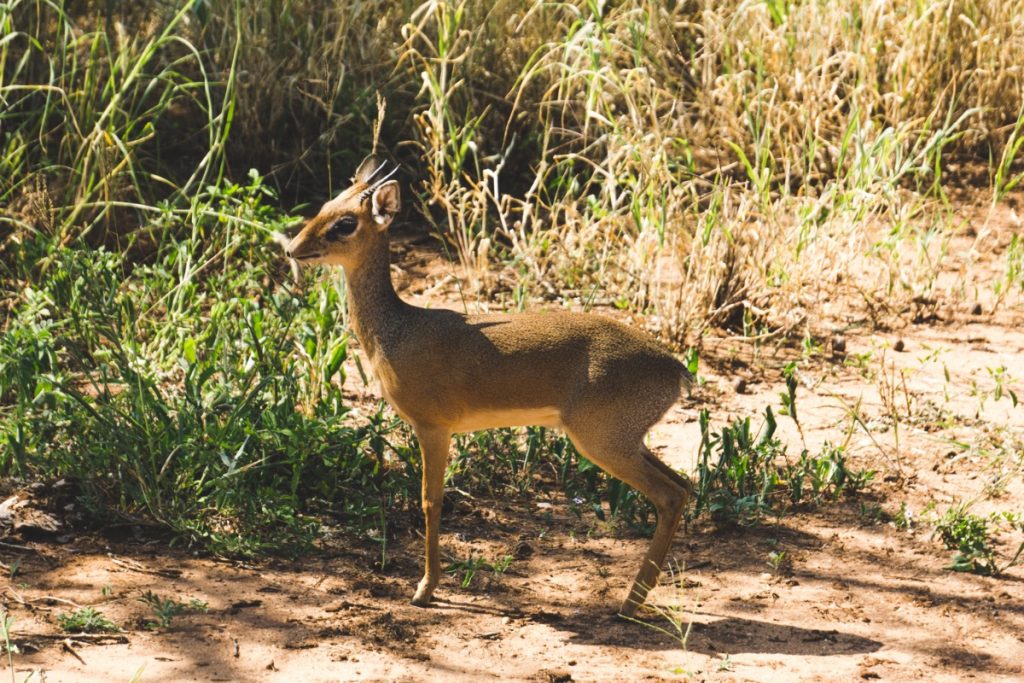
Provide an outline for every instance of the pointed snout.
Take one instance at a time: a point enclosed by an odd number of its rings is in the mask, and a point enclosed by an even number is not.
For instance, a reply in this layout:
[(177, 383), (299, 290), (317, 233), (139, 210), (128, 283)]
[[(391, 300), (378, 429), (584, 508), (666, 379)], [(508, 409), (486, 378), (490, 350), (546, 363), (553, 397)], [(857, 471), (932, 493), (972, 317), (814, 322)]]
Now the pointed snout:
[(297, 259), (302, 257), (302, 248), (303, 244), (306, 240), (306, 229), (309, 223), (305, 223), (302, 227), (284, 246), (284, 250), (287, 257), (293, 259)]
[(323, 240), (318, 237), (316, 219), (311, 219), (291, 239), (286, 242), (282, 239), (282, 246), (286, 256), (290, 259), (301, 264), (310, 264), (316, 262), (321, 262), (325, 254), (325, 246)]

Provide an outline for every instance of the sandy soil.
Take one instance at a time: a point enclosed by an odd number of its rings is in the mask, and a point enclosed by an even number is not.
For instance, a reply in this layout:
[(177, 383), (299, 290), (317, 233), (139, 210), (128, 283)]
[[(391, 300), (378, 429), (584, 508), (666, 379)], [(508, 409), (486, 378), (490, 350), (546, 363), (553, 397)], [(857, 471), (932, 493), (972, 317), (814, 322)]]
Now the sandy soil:
[[(806, 442), (813, 452), (824, 440), (846, 444), (851, 466), (879, 470), (868, 493), (811, 511), (796, 512), (753, 529), (719, 529), (705, 522), (678, 533), (671, 555), (676, 571), (650, 597), (663, 615), (647, 614), (647, 625), (622, 621), (612, 615), (648, 542), (642, 536), (571, 514), (562, 496), (473, 501), (445, 514), (442, 547), (454, 556), (514, 557), (506, 573), (479, 572), (465, 589), (454, 575), (443, 579), (435, 606), (422, 610), (407, 603), (420, 574), (421, 538), (411, 530), (389, 542), (386, 570), (379, 570), (380, 546), (330, 534), (317, 554), (292, 562), (270, 561), (249, 565), (199, 557), (148, 538), (115, 541), (99, 536), (76, 537), (64, 543), (7, 537), (0, 553), (8, 568), (1, 598), (14, 618), (14, 680), (78, 681), (513, 680), (903, 681), (1024, 681), (1024, 568), (1016, 567), (995, 578), (947, 571), (951, 555), (932, 535), (929, 519), (959, 500), (974, 501), (975, 512), (1024, 512), (1024, 407), (995, 396), (994, 369), (1005, 366), (1006, 384), (1024, 398), (1024, 337), (1018, 300), (1014, 307), (972, 314), (971, 303), (882, 334), (855, 320), (843, 326), (846, 353), (833, 356), (830, 340), (800, 374), (799, 407)], [(705, 340), (705, 386), (657, 425), (650, 442), (667, 462), (691, 470), (699, 443), (698, 410), (707, 405), (719, 423), (750, 414), (757, 423), (766, 405), (779, 406), (781, 366), (801, 351), (724, 338)], [(108, 637), (68, 637), (57, 627), (57, 615), (92, 604), (125, 630)], [(146, 629), (154, 611), (138, 599), (147, 591), (179, 601), (207, 602), (208, 611), (178, 614), (166, 628)], [(999, 554), (1005, 562), (1023, 538), (1008, 531), (997, 536)], [(795, 455), (802, 439), (790, 420), (780, 417), (780, 431)], [(904, 502), (916, 521), (900, 530), (890, 520)], [(349, 373), (353, 401), (367, 397), (356, 373)], [(781, 567), (768, 562), (772, 553), (785, 552)]]

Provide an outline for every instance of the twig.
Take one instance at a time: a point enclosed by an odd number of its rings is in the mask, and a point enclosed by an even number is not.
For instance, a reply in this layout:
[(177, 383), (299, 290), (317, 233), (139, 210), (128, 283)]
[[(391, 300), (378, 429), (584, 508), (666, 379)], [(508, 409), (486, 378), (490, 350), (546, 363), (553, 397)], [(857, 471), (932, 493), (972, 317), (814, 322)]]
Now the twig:
[(23, 546), (4, 542), (0, 542), (0, 548), (3, 548), (28, 552), (34, 552), (39, 553), (39, 551), (33, 548), (27, 546)]
[(178, 578), (182, 574), (181, 570), (175, 569), (150, 569), (134, 561), (124, 561), (112, 556), (108, 556), (112, 563), (124, 569), (135, 572), (159, 576), (167, 578)]
[(28, 642), (34, 640), (57, 641), (63, 641), (87, 643), (102, 643), (109, 641), (114, 644), (126, 644), (130, 641), (127, 636), (122, 634), (112, 634), (108, 633), (100, 634), (94, 634), (82, 633), (69, 636), (65, 634), (47, 634), (38, 633), (34, 634), (22, 634), (17, 639), (12, 639), (12, 643), (18, 644)]
[(25, 598), (8, 585), (3, 589), (3, 593), (22, 605), (40, 602), (57, 602), (69, 605), (77, 609), (81, 609), (82, 605), (70, 600), (47, 595), (35, 598)]
[(81, 664), (86, 665), (85, 661), (75, 650), (70, 639), (71, 638), (64, 638), (62, 642), (62, 650), (66, 651), (76, 658)]

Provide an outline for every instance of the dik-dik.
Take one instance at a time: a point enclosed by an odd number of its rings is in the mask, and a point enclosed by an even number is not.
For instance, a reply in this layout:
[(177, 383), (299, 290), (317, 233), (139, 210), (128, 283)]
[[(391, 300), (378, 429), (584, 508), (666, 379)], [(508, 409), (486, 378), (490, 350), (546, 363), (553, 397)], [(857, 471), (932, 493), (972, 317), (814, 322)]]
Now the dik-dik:
[(400, 208), (400, 187), (377, 158), (369, 157), (358, 167), (351, 186), (325, 205), (286, 246), (287, 255), (300, 263), (341, 265), (346, 275), (351, 323), (391, 406), (411, 425), (421, 445), (423, 462), (422, 503), (426, 528), (425, 571), (412, 600), (416, 606), (428, 605), (441, 575), (438, 539), (446, 466), (452, 433), (510, 426), (543, 426), (563, 429), (580, 452), (607, 472), (643, 492), (655, 505), (658, 517), (656, 532), (619, 613), (632, 616), (655, 582), (692, 490), (690, 482), (659, 460), (644, 444), (644, 436), (693, 380), (686, 368), (649, 336), (617, 322), (593, 314), (539, 313), (467, 315), (447, 310), (417, 308), (398, 298), (390, 278), (388, 229)]

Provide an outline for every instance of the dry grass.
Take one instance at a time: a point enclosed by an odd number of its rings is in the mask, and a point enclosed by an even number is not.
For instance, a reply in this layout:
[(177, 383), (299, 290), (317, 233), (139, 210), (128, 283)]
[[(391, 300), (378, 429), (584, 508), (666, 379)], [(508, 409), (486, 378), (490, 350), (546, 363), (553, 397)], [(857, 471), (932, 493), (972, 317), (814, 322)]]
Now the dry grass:
[[(601, 3), (539, 7), (519, 16), (511, 5), (496, 5), (486, 22), (467, 19), (469, 4), (429, 3), (404, 50), (422, 72), (430, 105), (417, 121), (420, 155), (429, 175), (423, 186), (430, 202), (443, 208), (442, 220), (458, 249), (466, 280), (474, 289), (541, 291), (551, 281), (562, 295), (604, 299), (647, 312), (664, 335), (681, 340), (713, 324), (725, 324), (745, 334), (786, 333), (813, 321), (841, 290), (877, 306), (899, 308), (902, 302), (931, 297), (950, 236), (963, 225), (947, 210), (942, 171), (952, 154), (996, 159), (1017, 131), (1022, 99), (1020, 57), (1024, 55), (1024, 5), (1017, 3), (922, 3), (911, 9), (899, 3), (682, 3), (669, 10), (660, 3), (629, 2), (610, 8)], [(466, 94), (467, 85), (496, 58), (507, 66), (523, 58), (522, 44), (536, 45), (504, 99), (515, 102), (508, 114), (485, 105), (495, 86)], [(525, 180), (506, 167), (526, 139), (537, 149)], [(514, 39), (498, 44), (486, 33), (492, 23), (512, 27)], [(485, 134), (488, 116), (505, 122), (502, 137)], [(1001, 157), (1007, 170), (1014, 164), (1015, 149)], [(503, 281), (493, 281), (501, 264), (507, 265)], [(519, 184), (529, 189), (515, 194), (505, 188)], [(457, 116), (461, 107), (480, 116)], [(481, 54), (479, 44), (499, 47)]]
[[(6, 107), (0, 197), (23, 209), (33, 188), (52, 187), (58, 226), (68, 240), (81, 239), (99, 221), (121, 235), (145, 226), (160, 199), (187, 203), (201, 185), (255, 166), (292, 196), (315, 197), (342, 185), (357, 159), (370, 148), (380, 94), (388, 104), (379, 144), (403, 161), (421, 214), (454, 244), (467, 292), (513, 307), (534, 295), (607, 302), (639, 311), (668, 339), (692, 339), (709, 325), (724, 325), (745, 335), (785, 333), (816, 324), (838, 294), (852, 294), (875, 308), (933, 296), (949, 237), (963, 226), (946, 202), (950, 160), (982, 163), (994, 203), (1019, 181), (1024, 81), (1024, 2), (1017, 0), (831, 3), (796, 1), (518, 3), (510, 2), (329, 3), (324, 0), (297, 0), (255, 5), (196, 3), (191, 11), (143, 13), (127, 6), (66, 16), (41, 0), (5, 3), (0, 102)], [(11, 212), (4, 227), (46, 228)], [(968, 278), (970, 262), (955, 264)]]

